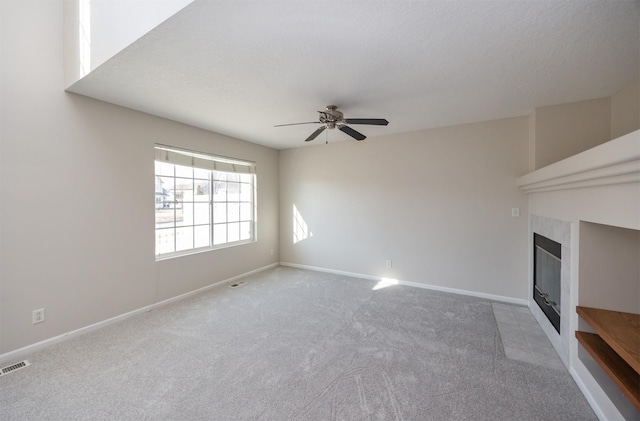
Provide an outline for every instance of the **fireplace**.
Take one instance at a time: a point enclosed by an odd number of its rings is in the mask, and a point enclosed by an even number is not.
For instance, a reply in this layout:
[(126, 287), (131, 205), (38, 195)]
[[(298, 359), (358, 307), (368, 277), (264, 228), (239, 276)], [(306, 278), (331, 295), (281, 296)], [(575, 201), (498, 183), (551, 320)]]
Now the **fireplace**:
[(558, 333), (560, 333), (561, 303), (561, 244), (534, 232), (533, 263), (533, 298)]

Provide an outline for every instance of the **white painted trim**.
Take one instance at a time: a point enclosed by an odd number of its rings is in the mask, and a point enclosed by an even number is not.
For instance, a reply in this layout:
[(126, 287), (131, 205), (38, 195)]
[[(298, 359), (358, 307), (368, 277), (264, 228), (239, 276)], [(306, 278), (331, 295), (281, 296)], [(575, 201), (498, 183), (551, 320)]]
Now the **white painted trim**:
[(279, 266), (279, 262), (276, 262), (245, 273), (241, 274), (213, 284), (179, 295), (159, 302), (151, 305), (149, 309), (150, 311), (154, 308), (159, 307), (178, 301), (185, 299), (191, 296), (199, 294), (213, 288), (230, 283), (238, 279), (269, 269)]
[(640, 181), (640, 129), (555, 163), (522, 176), (517, 179), (517, 185), (524, 191), (528, 193), (618, 184), (632, 183)]
[(349, 272), (331, 269), (320, 267), (298, 264), (286, 262), (280, 262), (280, 265), (290, 267), (309, 270), (313, 271), (329, 273), (347, 276), (364, 279), (375, 281), (379, 281), (383, 278), (370, 275), (366, 275), (358, 273)]
[(280, 265), (276, 262), (262, 267), (203, 287), (153, 304), (98, 322), (30, 345), (0, 355), (0, 365), (14, 361), (23, 359), (26, 355), (67, 340), (99, 329), (107, 326), (166, 305), (201, 293), (213, 288), (227, 284), (244, 277), (275, 267)]
[(596, 380), (590, 374), (588, 370), (582, 363), (578, 361), (570, 367), (569, 371), (574, 381), (580, 389), (596, 415), (600, 421), (617, 420), (625, 419), (602, 390)]
[(574, 381), (577, 385), (583, 394), (589, 404), (598, 418), (598, 419), (602, 421), (606, 420), (602, 411), (590, 392), (590, 391), (583, 382), (582, 379), (573, 366), (568, 369)]
[(510, 297), (467, 290), (458, 289), (433, 285), (399, 280), (398, 284), (403, 285), (444, 292), (461, 295), (471, 296), (484, 299), (523, 306), (527, 306), (528, 302), (526, 299), (521, 299)]
[[(528, 306), (528, 300), (473, 291), (452, 288), (435, 285), (413, 282), (409, 281), (397, 280), (398, 284), (401, 285), (444, 292), (481, 298), (489, 300), (524, 306)], [(291, 267), (309, 270), (336, 274), (375, 281), (382, 281), (382, 277), (362, 274), (306, 265), (297, 264), (286, 262), (280, 262), (281, 265)]]

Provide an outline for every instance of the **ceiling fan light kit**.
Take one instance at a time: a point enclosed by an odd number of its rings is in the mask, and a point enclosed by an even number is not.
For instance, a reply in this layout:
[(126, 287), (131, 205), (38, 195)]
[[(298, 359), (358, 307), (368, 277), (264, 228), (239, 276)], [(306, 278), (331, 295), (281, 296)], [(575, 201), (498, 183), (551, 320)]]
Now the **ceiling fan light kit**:
[(276, 125), (276, 127), (305, 124), (322, 124), (322, 126), (315, 130), (305, 141), (306, 142), (312, 141), (326, 129), (333, 129), (337, 128), (344, 133), (359, 141), (364, 140), (366, 136), (346, 125), (347, 124), (380, 125), (386, 126), (389, 122), (385, 119), (361, 118), (345, 119), (343, 113), (337, 109), (337, 106), (333, 105), (325, 106), (325, 111), (318, 111), (319, 115), (319, 121), (315, 122), (310, 122)]

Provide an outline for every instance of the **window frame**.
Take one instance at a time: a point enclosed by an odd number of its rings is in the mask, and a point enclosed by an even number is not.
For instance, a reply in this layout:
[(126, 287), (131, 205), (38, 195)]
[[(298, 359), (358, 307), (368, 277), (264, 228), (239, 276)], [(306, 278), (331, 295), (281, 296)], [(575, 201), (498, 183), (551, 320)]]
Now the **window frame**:
[[(254, 162), (219, 156), (156, 144), (154, 148), (156, 153), (154, 161), (155, 199), (154, 256), (157, 261), (252, 243), (257, 241), (257, 177)], [(191, 185), (192, 193), (186, 201), (182, 199), (178, 208), (175, 198), (167, 203), (173, 212), (169, 226), (158, 227), (158, 210), (166, 208), (163, 196), (169, 192), (178, 192), (178, 180), (189, 180), (183, 184)], [(178, 229), (191, 227), (190, 237), (191, 247), (178, 250)], [(170, 233), (173, 242), (172, 251), (162, 252), (159, 246), (159, 235), (163, 232)], [(196, 227), (208, 226), (208, 245), (197, 247)], [(196, 205), (208, 204), (208, 219), (206, 223), (196, 223)], [(197, 200), (195, 192), (199, 181), (208, 183), (208, 201)], [(178, 223), (177, 210), (184, 209), (189, 208), (192, 213), (189, 223)], [(221, 201), (213, 195), (216, 183), (225, 183), (225, 200)], [(214, 214), (216, 204), (223, 204), (226, 212), (224, 221), (216, 221)], [(228, 188), (230, 183), (237, 183), (236, 199), (230, 199)], [(224, 242), (216, 241), (216, 228), (224, 227), (225, 235)], [(229, 219), (229, 204), (237, 204), (237, 218)], [(237, 224), (236, 240), (229, 241), (229, 229)], [(160, 169), (156, 163), (165, 163), (171, 166), (171, 175)], [(171, 180), (173, 188), (168, 190), (163, 189), (163, 180)], [(189, 168), (190, 177), (177, 172)], [(249, 238), (243, 238), (243, 227), (249, 231)], [(191, 166), (182, 164), (192, 162)], [(162, 199), (158, 200), (159, 193)], [(206, 178), (202, 175), (206, 172)], [(245, 186), (244, 192), (241, 186)]]

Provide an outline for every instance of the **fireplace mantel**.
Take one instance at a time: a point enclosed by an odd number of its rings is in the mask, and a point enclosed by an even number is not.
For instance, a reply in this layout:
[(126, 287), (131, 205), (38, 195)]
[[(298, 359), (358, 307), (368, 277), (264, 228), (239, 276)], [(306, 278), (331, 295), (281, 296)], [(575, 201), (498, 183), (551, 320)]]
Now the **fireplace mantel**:
[(640, 129), (558, 162), (532, 172), (518, 178), (517, 185), (527, 193), (609, 185), (640, 182)]
[[(625, 281), (607, 278), (600, 282), (598, 277), (591, 275), (587, 263), (593, 259), (593, 240), (603, 241), (610, 248), (624, 231), (625, 238), (636, 235), (632, 231), (640, 231), (640, 129), (517, 178), (517, 186), (529, 196), (530, 234), (542, 230), (541, 234), (560, 242), (563, 247), (563, 263), (565, 247), (571, 256), (568, 270), (563, 273), (562, 287), (569, 300), (561, 299), (568, 307), (562, 309), (563, 319), (567, 326), (557, 335), (548, 322), (537, 315), (532, 295), (529, 299), (529, 306), (576, 381), (600, 419), (635, 419), (639, 414), (627, 400), (618, 401), (619, 392), (613, 390), (609, 380), (602, 377), (592, 362), (585, 359), (573, 332), (581, 329), (576, 307), (580, 305), (611, 310), (638, 313), (636, 299), (640, 285), (634, 282), (631, 286)], [(637, 265), (631, 265), (628, 272), (633, 279), (637, 270)], [(602, 290), (607, 290), (606, 298), (598, 298), (597, 294)], [(615, 271), (624, 271), (627, 266), (616, 265)], [(640, 246), (634, 242), (631, 250), (638, 250)], [(635, 310), (624, 310), (632, 304)], [(530, 278), (529, 291), (533, 288)]]

